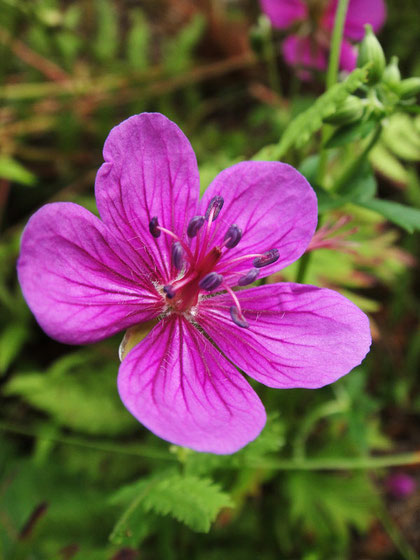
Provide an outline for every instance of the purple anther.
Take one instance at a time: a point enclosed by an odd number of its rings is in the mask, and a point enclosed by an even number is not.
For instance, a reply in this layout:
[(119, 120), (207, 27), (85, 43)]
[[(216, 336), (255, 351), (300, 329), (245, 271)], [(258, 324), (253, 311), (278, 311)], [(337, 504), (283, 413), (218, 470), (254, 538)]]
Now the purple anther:
[(224, 198), (220, 196), (216, 196), (211, 199), (211, 200), (207, 208), (205, 215), (205, 219), (208, 220), (212, 211), (213, 211), (212, 221), (215, 221), (219, 214), (221, 209), (222, 209), (224, 202)]
[(149, 223), (149, 230), (153, 237), (158, 238), (161, 234), (161, 230), (160, 232), (158, 219), (156, 216), (152, 218)]
[(165, 293), (168, 299), (172, 299), (175, 297), (176, 293), (176, 292), (173, 287), (174, 286), (169, 285), (165, 285), (163, 288), (163, 290)]
[(259, 268), (261, 268), (269, 265), (275, 262), (279, 259), (279, 253), (278, 249), (272, 249), (264, 253), (259, 257), (255, 258), (253, 262), (254, 267)]
[(238, 285), (240, 286), (244, 286), (248, 285), (252, 283), (256, 280), (259, 275), (259, 271), (256, 267), (247, 272), (248, 273), (239, 278)]
[(210, 272), (200, 280), (199, 284), (200, 288), (207, 291), (211, 291), (215, 289), (220, 286), (220, 285), (223, 281), (223, 276), (215, 272)]
[(180, 242), (175, 242), (172, 246), (171, 252), (172, 262), (173, 266), (180, 271), (182, 267), (184, 262), (184, 250)]
[(224, 238), (225, 244), (226, 247), (230, 249), (236, 247), (241, 239), (242, 235), (242, 231), (236, 224), (232, 224), (229, 228), (226, 233)]
[(235, 306), (231, 306), (230, 311), (231, 317), (234, 323), (238, 326), (244, 328), (248, 328), (249, 324), (239, 312), (237, 307)]
[(192, 238), (196, 236), (203, 225), (205, 220), (204, 216), (194, 216), (190, 221), (187, 228), (187, 233), (188, 237)]

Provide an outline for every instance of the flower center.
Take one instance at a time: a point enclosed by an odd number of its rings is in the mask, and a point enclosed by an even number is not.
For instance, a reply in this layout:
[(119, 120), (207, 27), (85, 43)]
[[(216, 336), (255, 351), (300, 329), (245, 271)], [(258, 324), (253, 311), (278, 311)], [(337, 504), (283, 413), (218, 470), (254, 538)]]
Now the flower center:
[(149, 229), (152, 236), (157, 240), (163, 233), (173, 238), (174, 242), (171, 248), (171, 257), (173, 277), (170, 282), (161, 287), (168, 307), (171, 312), (182, 314), (191, 313), (198, 303), (201, 296), (208, 296), (212, 292), (218, 289), (228, 292), (234, 305), (230, 309), (231, 317), (234, 323), (246, 329), (249, 325), (243, 315), (238, 298), (225, 279), (226, 274), (232, 275), (232, 269), (240, 262), (250, 260), (253, 266), (246, 274), (238, 274), (237, 286), (245, 286), (254, 282), (259, 274), (259, 269), (273, 263), (279, 259), (279, 253), (277, 249), (272, 249), (263, 253), (243, 255), (235, 258), (225, 259), (219, 263), (221, 257), (239, 244), (242, 237), (242, 230), (235, 224), (231, 225), (227, 230), (222, 243), (218, 245), (213, 245), (213, 225), (223, 207), (224, 201), (221, 196), (215, 196), (210, 202), (204, 216), (194, 216), (188, 223), (186, 239), (180, 237), (170, 230), (160, 225), (157, 215), (149, 221)]

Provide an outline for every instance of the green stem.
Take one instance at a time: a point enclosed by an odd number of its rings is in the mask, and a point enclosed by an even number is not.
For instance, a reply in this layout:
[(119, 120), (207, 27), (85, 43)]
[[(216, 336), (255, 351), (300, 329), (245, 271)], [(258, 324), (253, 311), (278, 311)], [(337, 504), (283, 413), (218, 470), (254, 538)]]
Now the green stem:
[(387, 532), (401, 556), (405, 560), (419, 560), (419, 557), (411, 546), (406, 540), (401, 532), (390, 516), (386, 509), (381, 507), (377, 513), (377, 515), (384, 528)]
[[(365, 470), (406, 465), (420, 465), (420, 452), (413, 452), (383, 456), (379, 456), (316, 458), (305, 458), (301, 460), (287, 458), (283, 459), (267, 459), (255, 461), (248, 461), (244, 466), (249, 468), (283, 470)], [(77, 446), (108, 453), (115, 453), (153, 459), (159, 459), (172, 462), (177, 460), (176, 455), (163, 450), (142, 445), (131, 446), (115, 445), (103, 442), (88, 441), (62, 435), (57, 436), (39, 434), (34, 430), (20, 427), (0, 422), (0, 431), (10, 432), (31, 437), (53, 441), (58, 443)], [(232, 469), (237, 469), (238, 465), (226, 463), (225, 468)]]
[[(326, 88), (327, 90), (333, 86), (337, 81), (339, 66), (339, 62), (344, 26), (349, 0), (339, 0), (335, 17), (330, 49), (330, 54), (326, 78)], [(327, 151), (322, 147), (319, 164), (317, 178), (318, 183), (322, 185), (326, 171), (327, 163)], [(331, 127), (324, 125), (322, 132), (322, 146), (325, 144)]]
[(269, 459), (253, 463), (249, 462), (246, 466), (258, 468), (264, 468), (278, 470), (303, 470), (308, 471), (331, 470), (368, 470), (398, 466), (420, 464), (420, 454), (417, 452), (384, 456), (341, 457), (333, 458), (306, 458), (302, 460), (292, 459)]
[[(337, 81), (339, 65), (339, 60), (344, 26), (349, 0), (339, 0), (335, 17), (330, 50), (330, 54), (326, 79), (326, 89), (331, 88)], [(316, 180), (319, 185), (323, 185), (325, 176), (327, 169), (327, 151), (324, 146), (329, 134), (330, 126), (324, 125), (322, 129), (321, 138), (321, 150)], [(312, 251), (303, 256), (300, 262), (296, 281), (303, 284), (312, 255)]]
[(296, 276), (296, 283), (303, 283), (306, 275), (307, 268), (309, 263), (311, 252), (307, 252), (300, 258), (298, 266), (298, 270)]
[(334, 85), (337, 81), (339, 62), (344, 26), (349, 0), (339, 0), (335, 17), (334, 25), (331, 42), (329, 62), (326, 80), (326, 88), (328, 89)]
[(76, 437), (66, 436), (61, 434), (57, 435), (39, 433), (35, 430), (12, 425), (4, 422), (0, 422), (0, 431), (9, 432), (35, 438), (42, 440), (51, 441), (60, 444), (86, 448), (107, 453), (116, 453), (120, 454), (153, 459), (158, 459), (172, 461), (176, 461), (176, 457), (163, 450), (143, 445), (139, 445), (131, 446), (127, 444), (126, 446), (110, 444), (109, 442), (84, 440)]
[(267, 28), (266, 32), (264, 36), (264, 56), (267, 67), (270, 86), (271, 90), (281, 97), (282, 93), (280, 78), (277, 65), (276, 54), (273, 42), (273, 36), (271, 24), (267, 21)]

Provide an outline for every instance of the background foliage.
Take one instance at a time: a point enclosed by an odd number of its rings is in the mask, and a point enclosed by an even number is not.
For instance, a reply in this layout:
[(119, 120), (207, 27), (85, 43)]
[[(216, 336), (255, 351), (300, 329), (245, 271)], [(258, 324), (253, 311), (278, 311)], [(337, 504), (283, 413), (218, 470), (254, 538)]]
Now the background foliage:
[[(301, 82), (276, 54), (278, 40), (260, 19), (256, 1), (165, 0), (143, 1), (119, 0), (0, 0), (0, 401), (0, 559), (133, 559), (137, 558), (258, 559), (417, 558), (419, 553), (420, 491), (404, 498), (391, 495), (388, 484), (390, 473), (408, 473), (419, 485), (420, 401), (418, 370), (420, 356), (418, 250), (420, 222), (420, 114), (415, 101), (406, 105), (385, 85), (378, 86), (384, 109), (350, 125), (326, 128), (324, 122), (352, 92), (364, 98), (367, 68), (360, 69), (325, 93), (322, 82)], [(37, 325), (22, 298), (14, 273), (21, 231), (29, 215), (47, 201), (72, 200), (96, 212), (92, 185), (102, 159), (101, 148), (110, 128), (128, 116), (143, 111), (160, 111), (178, 123), (189, 137), (198, 156), (203, 190), (220, 169), (247, 158), (280, 159), (298, 167), (318, 190), (321, 221), (328, 234), (317, 238), (325, 243), (272, 280), (297, 280), (338, 289), (370, 313), (375, 346), (362, 366), (332, 386), (315, 391), (257, 389), (270, 415), (261, 437), (233, 456), (214, 456), (169, 446), (135, 422), (120, 402), (115, 387), (120, 336), (87, 348), (66, 347), (47, 338)], [(388, 61), (397, 54), (403, 78), (420, 75), (420, 56), (416, 47), (419, 32), (420, 10), (416, 0), (388, 4), (388, 20), (380, 39)], [(376, 142), (367, 159), (362, 152), (377, 130)]]

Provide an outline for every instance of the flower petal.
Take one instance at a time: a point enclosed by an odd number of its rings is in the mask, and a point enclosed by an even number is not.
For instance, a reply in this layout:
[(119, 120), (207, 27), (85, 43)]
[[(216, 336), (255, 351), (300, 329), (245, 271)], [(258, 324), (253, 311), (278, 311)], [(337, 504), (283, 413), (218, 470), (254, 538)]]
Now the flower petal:
[(333, 382), (359, 364), (368, 352), (371, 341), (368, 318), (358, 307), (337, 292), (306, 285), (284, 283), (263, 286), (236, 292), (249, 328), (241, 328), (232, 323), (229, 311), (232, 302), (228, 295), (221, 295), (202, 301), (196, 319), (199, 324), (230, 360), (252, 377), (270, 387), (283, 388), (317, 388)]
[(62, 342), (72, 344), (82, 344), (103, 339), (134, 324), (157, 317), (162, 307), (162, 300), (139, 265), (138, 254), (115, 237), (99, 219), (83, 208), (73, 203), (53, 203), (43, 207), (31, 217), (23, 233), (18, 268), (19, 281), (25, 298), (40, 325), (48, 335)]
[[(214, 180), (205, 192), (201, 205), (203, 214), (209, 202), (214, 196), (223, 195), (224, 204), (214, 225), (213, 244), (221, 244), (228, 229), (234, 223), (242, 229), (243, 235), (238, 245), (233, 249), (227, 250), (218, 264), (218, 270), (223, 274), (228, 261), (249, 254), (260, 254), (272, 249), (278, 249), (280, 256), (278, 261), (261, 269), (260, 277), (266, 276), (288, 265), (300, 257), (305, 250), (315, 231), (317, 220), (317, 203), (315, 193), (304, 177), (292, 167), (286, 164), (277, 162), (242, 162), (222, 171)], [(251, 267), (253, 258), (234, 263), (232, 270), (236, 275)]]
[[(321, 71), (326, 70), (328, 61), (328, 53), (326, 49), (310, 38), (291, 35), (285, 39), (282, 46), (283, 54), (286, 62), (291, 66), (296, 66), (305, 69), (311, 69)], [(303, 74), (304, 79), (307, 79), (307, 75)]]
[[(344, 36), (350, 39), (358, 41), (362, 40), (365, 33), (364, 24), (371, 24), (375, 32), (383, 26), (386, 16), (386, 6), (384, 0), (350, 0), (348, 7), (344, 30)], [(338, 2), (338, 0), (333, 0), (328, 8), (324, 18), (324, 25), (328, 28), (332, 30), (334, 24), (334, 20)]]
[(98, 173), (95, 186), (98, 208), (102, 219), (109, 227), (114, 229), (136, 249), (143, 248), (146, 244), (150, 258), (149, 265), (155, 276), (155, 280), (165, 284), (170, 278), (170, 249), (174, 240), (164, 233), (158, 238), (153, 237), (149, 230), (149, 223), (152, 217), (157, 216), (160, 225), (179, 235), (183, 234), (186, 230), (189, 219), (195, 214), (199, 192), (199, 177), (195, 155), (187, 138), (175, 124), (159, 113), (144, 113), (131, 117), (111, 130), (104, 147), (104, 163)]
[(260, 0), (262, 10), (270, 20), (273, 27), (280, 29), (283, 29), (288, 27), (297, 20), (304, 20), (307, 16), (307, 8), (304, 2), (300, 0)]
[(257, 395), (243, 377), (205, 338), (193, 325), (178, 316), (173, 316), (160, 322), (143, 341), (132, 350), (121, 364), (118, 379), (119, 393), (124, 404), (137, 419), (158, 436), (178, 445), (189, 447), (196, 450), (221, 454), (233, 453), (258, 436), (265, 423), (266, 417), (264, 408)]

